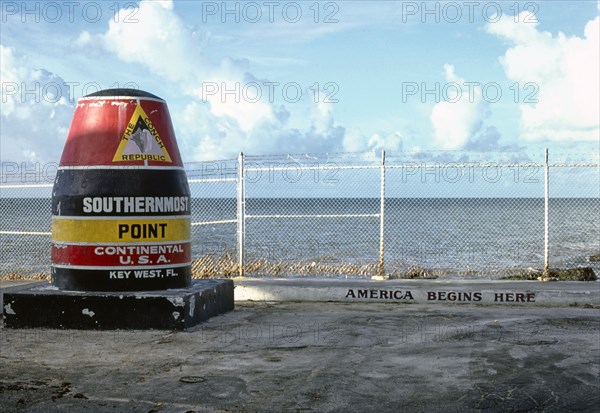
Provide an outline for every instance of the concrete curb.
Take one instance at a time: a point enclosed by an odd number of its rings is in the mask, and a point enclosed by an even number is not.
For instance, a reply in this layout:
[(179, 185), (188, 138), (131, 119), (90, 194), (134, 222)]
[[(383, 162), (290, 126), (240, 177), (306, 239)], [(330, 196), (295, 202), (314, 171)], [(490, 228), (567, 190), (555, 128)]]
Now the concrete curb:
[(378, 302), (432, 304), (465, 304), (515, 306), (550, 306), (555, 307), (578, 306), (591, 306), (600, 308), (600, 282), (550, 282), (528, 281), (453, 280), (395, 280), (377, 281), (369, 280), (317, 279), (260, 279), (234, 278), (234, 295), (236, 301), (282, 301), (345, 302)]
[[(591, 306), (600, 308), (600, 282), (550, 282), (526, 281), (457, 280), (388, 280), (382, 281), (308, 278), (304, 279), (268, 279), (234, 278), (234, 299), (239, 302), (266, 301), (352, 302), (405, 303), (432, 304), (463, 304), (513, 306), (543, 306), (550, 307)], [(15, 282), (1, 281), (0, 286), (0, 306), (2, 306), (3, 293), (36, 286), (47, 285), (47, 282)]]

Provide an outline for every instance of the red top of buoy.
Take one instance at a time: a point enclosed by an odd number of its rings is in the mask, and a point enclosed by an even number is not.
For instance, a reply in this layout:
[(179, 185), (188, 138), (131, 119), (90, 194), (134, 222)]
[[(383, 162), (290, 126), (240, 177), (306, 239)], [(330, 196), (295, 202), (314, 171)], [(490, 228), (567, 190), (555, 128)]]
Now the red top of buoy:
[(137, 89), (107, 89), (83, 97), (78, 100), (59, 166), (98, 166), (113, 167), (126, 166), (183, 167), (166, 101), (154, 95)]

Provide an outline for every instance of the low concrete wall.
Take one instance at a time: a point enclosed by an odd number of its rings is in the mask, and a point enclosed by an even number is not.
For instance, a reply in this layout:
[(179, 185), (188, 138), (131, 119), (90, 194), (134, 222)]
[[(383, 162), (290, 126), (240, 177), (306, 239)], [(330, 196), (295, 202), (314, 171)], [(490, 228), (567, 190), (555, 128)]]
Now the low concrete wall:
[(568, 306), (585, 305), (600, 306), (600, 282), (550, 282), (528, 281), (428, 280), (388, 280), (384, 281), (362, 280), (282, 279), (257, 279), (239, 278), (235, 280), (235, 301), (293, 301), (378, 302), (431, 304), (457, 304), (547, 306)]

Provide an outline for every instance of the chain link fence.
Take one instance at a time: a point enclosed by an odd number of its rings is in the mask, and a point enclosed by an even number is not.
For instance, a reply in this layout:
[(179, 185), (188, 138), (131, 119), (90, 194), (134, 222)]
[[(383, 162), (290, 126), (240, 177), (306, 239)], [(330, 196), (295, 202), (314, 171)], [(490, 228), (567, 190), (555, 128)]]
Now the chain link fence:
[(248, 264), (245, 272), (269, 275), (357, 275), (370, 276), (376, 271), (379, 242), (380, 224), (379, 180), (380, 170), (377, 158), (367, 154), (352, 155), (303, 154), (278, 157), (245, 157), (245, 240), (244, 259)]
[[(401, 278), (454, 276), (491, 279), (526, 273), (537, 275), (548, 265), (553, 268), (589, 267), (600, 274), (600, 167), (597, 155), (551, 157), (548, 163), (543, 154), (535, 156), (517, 153), (419, 152), (316, 154), (261, 156), (242, 155), (237, 159), (185, 164), (192, 197), (192, 268), (195, 277), (228, 276), (323, 276), (368, 277), (379, 275)], [(18, 166), (3, 167), (0, 202), (2, 210), (0, 278), (46, 277), (49, 273), (50, 223), (50, 198), (55, 169), (28, 166), (23, 174)]]
[(432, 277), (447, 274), (466, 276), (475, 275), (495, 278), (522, 269), (543, 266), (544, 230), (544, 186), (543, 165), (529, 162), (526, 157), (517, 157), (517, 162), (500, 154), (489, 160), (466, 157), (451, 159), (441, 153), (424, 159), (413, 159), (405, 155), (392, 155), (388, 161), (389, 172), (386, 177), (388, 193), (386, 221), (386, 270), (391, 276)]
[(193, 275), (197, 277), (234, 276), (239, 272), (238, 267), (236, 247), (237, 221), (237, 199), (236, 194), (238, 183), (238, 167), (236, 159), (186, 164), (186, 169), (192, 200), (191, 204), (192, 216), (192, 256), (194, 260), (192, 264)]
[(55, 169), (47, 176), (30, 173), (26, 175), (15, 177), (3, 175), (0, 190), (0, 278), (17, 279), (26, 277), (45, 278), (50, 275), (50, 237), (51, 215), (51, 192)]

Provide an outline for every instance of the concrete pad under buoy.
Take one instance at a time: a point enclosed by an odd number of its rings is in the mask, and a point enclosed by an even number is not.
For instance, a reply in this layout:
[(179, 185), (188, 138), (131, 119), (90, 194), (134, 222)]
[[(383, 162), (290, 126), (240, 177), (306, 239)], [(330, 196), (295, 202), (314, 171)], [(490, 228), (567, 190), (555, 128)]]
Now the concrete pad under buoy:
[(4, 325), (9, 328), (95, 329), (100, 330), (127, 329), (147, 329), (182, 330), (192, 327), (209, 318), (230, 311), (234, 309), (233, 282), (229, 280), (213, 280), (194, 280), (189, 288), (152, 291), (118, 292), (86, 292), (61, 290), (49, 284), (41, 285), (37, 283), (33, 286), (5, 291), (3, 301)]

